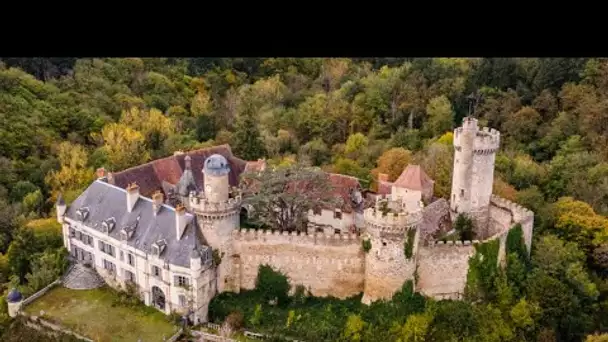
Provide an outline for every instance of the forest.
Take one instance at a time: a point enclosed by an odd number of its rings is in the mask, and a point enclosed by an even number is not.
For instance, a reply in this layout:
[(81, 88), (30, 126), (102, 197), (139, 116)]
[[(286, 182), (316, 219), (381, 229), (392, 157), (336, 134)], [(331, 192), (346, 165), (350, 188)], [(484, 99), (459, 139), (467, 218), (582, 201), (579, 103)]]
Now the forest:
[[(66, 267), (60, 229), (54, 221), (54, 204), (60, 192), (68, 203), (91, 183), (99, 166), (115, 172), (181, 151), (228, 143), (236, 156), (248, 160), (267, 159), (271, 165), (314, 165), (331, 172), (356, 176), (364, 186), (374, 189), (378, 173), (386, 173), (393, 182), (407, 164), (419, 164), (435, 182), (435, 196), (449, 197), (453, 159), (452, 132), (470, 112), (481, 124), (501, 131), (501, 149), (496, 158), (494, 192), (535, 211), (535, 234), (530, 259), (514, 242), (505, 270), (494, 270), (479, 264), (472, 268), (470, 289), (464, 302), (422, 300), (405, 289), (394, 301), (415, 301), (406, 310), (391, 301), (375, 311), (317, 299), (300, 322), (288, 311), (279, 319), (274, 309), (244, 309), (244, 326), (265, 329), (262, 312), (272, 311), (275, 324), (306, 327), (280, 330), (288, 335), (320, 330), (307, 338), (326, 340), (371, 341), (382, 328), (388, 341), (606, 341), (608, 329), (608, 105), (608, 59), (598, 58), (94, 58), (1, 58), (0, 63), (0, 285), (0, 294), (17, 285), (27, 295), (55, 279)], [(4, 300), (0, 297), (0, 335), (7, 319)], [(218, 316), (231, 314), (218, 309)]]

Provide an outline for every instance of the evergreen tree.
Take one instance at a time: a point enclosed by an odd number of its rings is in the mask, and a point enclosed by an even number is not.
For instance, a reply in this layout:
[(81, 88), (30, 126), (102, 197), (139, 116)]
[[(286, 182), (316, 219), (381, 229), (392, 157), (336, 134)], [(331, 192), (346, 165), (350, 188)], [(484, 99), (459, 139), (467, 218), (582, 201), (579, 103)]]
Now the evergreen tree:
[(237, 119), (236, 127), (234, 135), (234, 149), (236, 155), (245, 160), (256, 160), (265, 156), (266, 152), (265, 147), (261, 138), (257, 121), (251, 108), (247, 108)]

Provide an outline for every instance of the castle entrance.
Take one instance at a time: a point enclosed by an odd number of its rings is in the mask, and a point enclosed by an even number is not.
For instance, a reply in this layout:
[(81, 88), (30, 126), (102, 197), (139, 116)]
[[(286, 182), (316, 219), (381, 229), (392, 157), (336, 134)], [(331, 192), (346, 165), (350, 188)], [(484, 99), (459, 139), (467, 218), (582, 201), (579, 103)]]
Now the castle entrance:
[(165, 296), (161, 289), (153, 285), (152, 290), (152, 302), (155, 307), (161, 310), (165, 310)]

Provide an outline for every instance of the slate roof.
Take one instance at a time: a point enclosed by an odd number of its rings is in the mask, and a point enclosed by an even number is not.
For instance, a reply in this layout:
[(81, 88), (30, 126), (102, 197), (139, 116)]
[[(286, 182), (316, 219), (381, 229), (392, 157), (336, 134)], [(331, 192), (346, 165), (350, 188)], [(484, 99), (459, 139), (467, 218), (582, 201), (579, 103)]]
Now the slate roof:
[(439, 234), (446, 233), (452, 229), (451, 225), (450, 210), (449, 204), (447, 200), (441, 198), (431, 203), (423, 209), (423, 218), (421, 226), (421, 234), (420, 239), (425, 242), (434, 239)]
[(132, 212), (127, 212), (126, 190), (97, 179), (67, 208), (66, 217), (79, 221), (76, 211), (87, 206), (89, 213), (83, 222), (87, 227), (101, 231), (103, 221), (114, 216), (116, 223), (108, 235), (119, 241), (121, 237), (120, 232), (125, 227), (136, 224), (136, 229), (127, 244), (139, 250), (150, 253), (152, 244), (165, 238), (167, 245), (159, 257), (170, 264), (185, 267), (190, 267), (190, 254), (194, 248), (207, 252), (201, 254), (207, 256), (211, 255), (209, 247), (203, 246), (204, 242), (198, 231), (196, 222), (192, 214), (186, 213), (185, 218), (188, 222), (181, 239), (177, 241), (175, 209), (167, 205), (163, 205), (155, 217), (151, 199), (141, 196), (133, 208)]
[(398, 178), (393, 184), (396, 186), (409, 189), (421, 191), (428, 188), (433, 186), (434, 181), (425, 173), (419, 165), (408, 165)]
[(195, 150), (172, 156), (156, 160), (118, 172), (112, 174), (111, 183), (121, 188), (126, 188), (129, 183), (137, 183), (140, 188), (140, 193), (144, 196), (150, 196), (157, 190), (163, 191), (163, 181), (174, 185), (178, 183), (185, 168), (185, 157), (190, 155), (192, 167), (192, 172), (197, 188), (202, 189), (204, 188), (202, 171), (205, 159), (214, 154), (219, 154), (226, 158), (230, 168), (229, 181), (231, 186), (237, 186), (239, 181), (239, 177), (244, 170), (247, 162), (233, 155), (229, 145), (225, 144), (217, 146)]

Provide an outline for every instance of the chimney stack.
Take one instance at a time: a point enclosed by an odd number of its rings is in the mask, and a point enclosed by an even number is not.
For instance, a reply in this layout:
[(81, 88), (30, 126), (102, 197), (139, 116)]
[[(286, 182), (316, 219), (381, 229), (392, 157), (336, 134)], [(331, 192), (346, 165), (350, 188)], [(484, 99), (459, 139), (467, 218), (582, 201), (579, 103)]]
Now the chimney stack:
[(105, 168), (101, 167), (96, 170), (96, 174), (98, 179), (102, 179), (106, 178), (106, 172)]
[(64, 216), (67, 209), (67, 206), (61, 194), (59, 194), (56, 203), (56, 208), (57, 220), (60, 224), (64, 222)]
[(140, 195), (139, 190), (139, 186), (135, 183), (131, 183), (127, 186), (126, 190), (127, 194), (127, 208), (128, 212), (132, 212), (133, 209)]
[(185, 208), (181, 203), (176, 206), (175, 211), (176, 222), (175, 223), (176, 228), (177, 240), (180, 240), (182, 236), (186, 226), (187, 221), (186, 220), (186, 213)]
[(152, 197), (153, 207), (153, 212), (155, 216), (156, 216), (162, 206), (163, 202), (164, 203), (163, 199), (163, 195), (162, 192), (158, 191), (154, 193)]
[(388, 182), (389, 176), (388, 174), (384, 173), (379, 173), (378, 176), (378, 181)]

